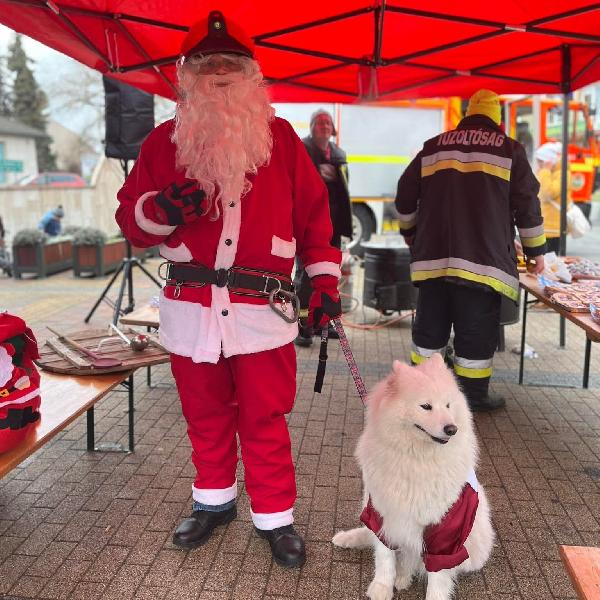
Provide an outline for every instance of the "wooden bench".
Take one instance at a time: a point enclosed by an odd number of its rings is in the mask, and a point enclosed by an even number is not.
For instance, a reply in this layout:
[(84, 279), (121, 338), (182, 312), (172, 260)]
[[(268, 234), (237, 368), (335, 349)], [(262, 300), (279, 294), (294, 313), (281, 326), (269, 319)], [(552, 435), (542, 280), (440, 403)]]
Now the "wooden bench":
[(129, 451), (133, 451), (133, 371), (128, 371), (97, 375), (75, 376), (54, 374), (47, 371), (41, 371), (41, 381), (40, 385), (41, 397), (40, 420), (37, 426), (24, 441), (11, 451), (0, 455), (0, 478), (5, 475), (49, 441), (80, 415), (87, 411), (87, 450), (96, 450), (94, 440), (94, 417), (93, 412), (94, 404), (121, 384), (127, 385), (129, 395)]
[(600, 548), (592, 547), (566, 546), (562, 545), (559, 548), (561, 557), (580, 600), (600, 600)]

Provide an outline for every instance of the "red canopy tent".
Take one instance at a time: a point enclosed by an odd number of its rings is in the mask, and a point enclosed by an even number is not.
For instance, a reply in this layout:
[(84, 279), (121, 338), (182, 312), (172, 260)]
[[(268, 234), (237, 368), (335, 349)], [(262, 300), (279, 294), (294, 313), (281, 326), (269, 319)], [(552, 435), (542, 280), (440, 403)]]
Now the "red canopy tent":
[(524, 3), (511, 0), (502, 3), (476, 0), (464, 4), (445, 0), (349, 0), (330, 2), (307, 0), (295, 4), (272, 0), (208, 2), (193, 0), (0, 0), (0, 22), (96, 69), (149, 92), (174, 98), (174, 66), (182, 40), (190, 25), (216, 7), (239, 22), (257, 43), (257, 56), (270, 82), (273, 101), (349, 102), (454, 95), (466, 97), (483, 86), (501, 93), (564, 93), (600, 79), (600, 3), (587, 0), (551, 0)]
[[(441, 96), (468, 96), (484, 86), (500, 93), (563, 93), (563, 148), (568, 146), (568, 93), (600, 79), (600, 3), (587, 0), (548, 0), (532, 2), (473, 0), (463, 3), (446, 0), (307, 0), (289, 4), (281, 0), (225, 1), (179, 0), (0, 0), (0, 23), (37, 40), (89, 66), (146, 91), (168, 97), (175, 98), (175, 64), (183, 38), (191, 25), (215, 8), (240, 23), (257, 44), (257, 57), (270, 84), (272, 101), (350, 102)], [(566, 242), (566, 161), (563, 160), (561, 238), (563, 254)]]

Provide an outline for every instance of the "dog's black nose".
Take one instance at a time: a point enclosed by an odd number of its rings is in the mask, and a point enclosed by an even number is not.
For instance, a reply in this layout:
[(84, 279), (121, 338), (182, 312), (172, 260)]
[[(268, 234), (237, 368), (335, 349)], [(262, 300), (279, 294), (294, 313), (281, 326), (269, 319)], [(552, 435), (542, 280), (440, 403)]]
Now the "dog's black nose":
[(444, 426), (444, 433), (449, 436), (451, 436), (455, 435), (458, 429), (456, 425), (452, 424), (451, 424)]

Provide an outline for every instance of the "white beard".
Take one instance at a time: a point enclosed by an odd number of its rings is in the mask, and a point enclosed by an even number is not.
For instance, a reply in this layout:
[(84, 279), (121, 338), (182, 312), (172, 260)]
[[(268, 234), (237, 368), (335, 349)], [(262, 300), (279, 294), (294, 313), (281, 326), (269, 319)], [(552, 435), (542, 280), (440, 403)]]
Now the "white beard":
[(178, 65), (178, 74), (181, 98), (176, 108), (175, 127), (172, 139), (176, 146), (176, 163), (178, 168), (184, 169), (187, 177), (198, 181), (207, 195), (212, 218), (218, 218), (223, 203), (238, 200), (251, 189), (251, 183), (246, 176), (250, 173), (256, 173), (259, 167), (269, 163), (273, 144), (270, 124), (274, 116), (258, 65), (255, 61), (244, 60), (244, 70), (223, 75), (197, 75), (192, 69)]

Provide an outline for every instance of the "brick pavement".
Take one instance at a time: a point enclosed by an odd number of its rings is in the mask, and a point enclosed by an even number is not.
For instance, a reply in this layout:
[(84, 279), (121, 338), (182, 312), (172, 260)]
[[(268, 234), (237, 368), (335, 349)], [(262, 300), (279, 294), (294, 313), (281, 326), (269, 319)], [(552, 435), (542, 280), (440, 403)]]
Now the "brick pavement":
[[(169, 538), (178, 520), (189, 512), (193, 471), (189, 459), (190, 449), (171, 376), (166, 365), (155, 369), (154, 379), (166, 387), (148, 389), (142, 372), (136, 376), (136, 453), (86, 453), (85, 418), (79, 419), (0, 482), (0, 598), (140, 599), (265, 599), (362, 599), (373, 572), (370, 552), (342, 551), (329, 544), (335, 529), (356, 526), (361, 497), (360, 475), (352, 453), (362, 426), (363, 410), (338, 348), (330, 343), (330, 360), (322, 395), (312, 394), (317, 347), (299, 350), (298, 397), (289, 421), (298, 478), (297, 526), (307, 539), (308, 563), (299, 571), (287, 571), (272, 563), (267, 544), (253, 533), (245, 492), (240, 494), (239, 517), (198, 550), (183, 553), (172, 545)], [(480, 481), (488, 488), (498, 540), (492, 559), (482, 572), (459, 580), (457, 599), (529, 600), (572, 599), (576, 597), (559, 559), (558, 544), (600, 545), (600, 348), (592, 345), (592, 389), (517, 386), (518, 356), (508, 351), (520, 340), (520, 326), (506, 328), (506, 352), (497, 354), (493, 390), (507, 396), (507, 409), (475, 418), (481, 445)], [(0, 278), (0, 306), (24, 315), (42, 341), (46, 336), (45, 323), (65, 329), (78, 328), (107, 280), (75, 280), (69, 272), (43, 280), (10, 281)], [(567, 349), (558, 349), (558, 317), (550, 312), (531, 313), (528, 340), (541, 356), (526, 361), (526, 380), (580, 383), (583, 359), (583, 334), (567, 323)], [(348, 329), (348, 334), (368, 388), (388, 372), (393, 358), (408, 359), (411, 321), (405, 319), (390, 326), (371, 331)], [(127, 441), (127, 419), (124, 394), (115, 392), (96, 405), (97, 441)], [(156, 288), (138, 273), (135, 286), (138, 307), (148, 300)], [(424, 598), (421, 582), (395, 597), (413, 600)], [(107, 324), (112, 310), (103, 305), (94, 315), (92, 326)], [(372, 321), (376, 314), (368, 309), (364, 316)]]

